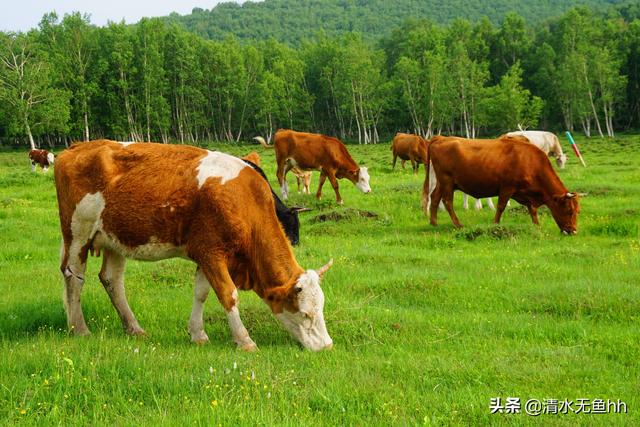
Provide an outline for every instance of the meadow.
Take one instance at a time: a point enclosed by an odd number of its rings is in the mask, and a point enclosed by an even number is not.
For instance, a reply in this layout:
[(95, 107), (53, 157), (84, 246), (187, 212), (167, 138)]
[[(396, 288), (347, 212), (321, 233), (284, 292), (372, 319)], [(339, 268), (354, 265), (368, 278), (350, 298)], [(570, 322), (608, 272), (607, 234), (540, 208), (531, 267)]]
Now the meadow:
[[(31, 173), (25, 150), (0, 151), (0, 423), (30, 425), (232, 425), (398, 425), (550, 424), (555, 425), (639, 425), (640, 403), (640, 289), (640, 136), (623, 136), (613, 140), (577, 139), (589, 167), (583, 168), (572, 154), (560, 177), (570, 190), (589, 193), (582, 200), (578, 236), (563, 237), (546, 208), (540, 210), (541, 227), (533, 226), (525, 209), (512, 202), (499, 226), (492, 225), (493, 211), (462, 211), (460, 194), (456, 193), (455, 208), (465, 228), (456, 230), (445, 212), (439, 212), (439, 227), (431, 228), (419, 205), (424, 169), (415, 177), (408, 168), (392, 170), (389, 145), (348, 146), (355, 160), (370, 167), (372, 193), (364, 196), (348, 181), (339, 181), (345, 205), (337, 207), (331, 185), (325, 184), (323, 200), (293, 192), (289, 203), (308, 206), (314, 210), (301, 215), (301, 244), (293, 251), (304, 268), (318, 268), (332, 258), (336, 261), (323, 280), (326, 324), (335, 344), (334, 350), (317, 353), (302, 350), (254, 293), (240, 293), (240, 315), (260, 351), (251, 355), (235, 350), (223, 309), (212, 294), (205, 307), (205, 327), (211, 342), (201, 347), (190, 343), (187, 326), (192, 300), (194, 264), (177, 259), (154, 263), (128, 261), (125, 283), (130, 305), (148, 336), (142, 339), (125, 336), (116, 313), (97, 277), (101, 260), (90, 258), (83, 295), (83, 308), (92, 336), (81, 339), (67, 334), (59, 269), (60, 236), (53, 174)], [(491, 397), (531, 399), (620, 399), (627, 404), (627, 414), (490, 414)], [(247, 145), (210, 144), (211, 148), (239, 155), (256, 149), (276, 191), (274, 151)], [(317, 172), (312, 178), (312, 193), (317, 189)]]

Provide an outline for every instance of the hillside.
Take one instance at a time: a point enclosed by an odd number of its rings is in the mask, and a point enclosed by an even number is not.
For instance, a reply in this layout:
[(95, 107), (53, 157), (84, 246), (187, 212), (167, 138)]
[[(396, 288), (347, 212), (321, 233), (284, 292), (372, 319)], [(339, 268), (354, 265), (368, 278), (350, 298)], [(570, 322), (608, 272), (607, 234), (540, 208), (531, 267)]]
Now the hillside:
[(280, 41), (296, 45), (302, 40), (322, 29), (329, 36), (351, 31), (361, 32), (368, 39), (377, 39), (409, 18), (426, 18), (438, 23), (447, 23), (457, 18), (464, 18), (474, 21), (486, 15), (493, 23), (499, 23), (507, 12), (514, 10), (529, 22), (539, 22), (562, 13), (573, 6), (584, 5), (595, 7), (606, 7), (621, 3), (620, 0), (450, 0), (267, 0), (263, 2), (247, 2), (241, 5), (234, 3), (223, 3), (210, 10), (195, 8), (190, 15), (171, 14), (166, 20), (177, 23), (188, 30), (206, 38), (222, 39), (230, 33), (241, 39), (263, 39), (274, 38)]

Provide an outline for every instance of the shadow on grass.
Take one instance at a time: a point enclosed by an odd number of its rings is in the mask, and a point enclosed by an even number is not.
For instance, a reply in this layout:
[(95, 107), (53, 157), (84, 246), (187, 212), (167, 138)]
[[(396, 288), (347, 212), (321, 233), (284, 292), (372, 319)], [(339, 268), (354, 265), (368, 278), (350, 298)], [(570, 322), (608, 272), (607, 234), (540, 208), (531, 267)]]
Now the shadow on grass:
[(0, 338), (7, 340), (17, 340), (33, 336), (46, 331), (59, 331), (66, 334), (67, 329), (66, 320), (66, 316), (62, 307), (58, 304), (43, 307), (43, 305), (36, 302), (31, 303), (15, 303), (8, 307), (3, 307), (0, 311)]

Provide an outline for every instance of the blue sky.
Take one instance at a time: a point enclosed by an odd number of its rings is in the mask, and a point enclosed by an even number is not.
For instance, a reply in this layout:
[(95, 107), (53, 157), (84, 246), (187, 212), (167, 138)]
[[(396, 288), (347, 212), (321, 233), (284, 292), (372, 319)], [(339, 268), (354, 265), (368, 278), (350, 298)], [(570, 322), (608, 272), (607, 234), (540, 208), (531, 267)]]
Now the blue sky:
[(223, 0), (194, 0), (190, 1), (168, 0), (51, 0), (3, 0), (0, 9), (0, 31), (26, 31), (37, 26), (44, 13), (54, 11), (61, 17), (66, 13), (77, 11), (90, 14), (92, 23), (101, 26), (106, 24), (109, 20), (118, 22), (123, 19), (128, 23), (136, 23), (141, 17), (165, 16), (173, 12), (181, 14), (189, 14), (194, 7), (210, 9)]

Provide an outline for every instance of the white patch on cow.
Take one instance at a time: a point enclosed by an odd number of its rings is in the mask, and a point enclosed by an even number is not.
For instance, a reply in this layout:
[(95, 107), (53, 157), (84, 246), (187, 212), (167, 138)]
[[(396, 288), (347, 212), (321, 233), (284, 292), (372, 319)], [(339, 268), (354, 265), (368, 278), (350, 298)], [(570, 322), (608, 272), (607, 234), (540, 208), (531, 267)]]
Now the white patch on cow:
[(220, 184), (224, 184), (228, 181), (236, 178), (239, 174), (241, 170), (248, 166), (242, 160), (224, 153), (208, 151), (208, 153), (205, 157), (201, 159), (197, 168), (198, 175), (199, 189), (203, 186), (207, 179), (212, 178), (221, 178)]
[(370, 178), (367, 167), (361, 167), (359, 170), (358, 178), (358, 182), (356, 183), (356, 187), (361, 191), (364, 193), (368, 193), (371, 192), (371, 188), (369, 182)]
[(103, 230), (102, 213), (105, 207), (105, 201), (101, 193), (86, 194), (77, 205), (72, 217), (71, 226), (73, 239), (70, 248), (70, 254), (76, 254), (80, 252), (80, 248), (93, 238), (93, 247), (98, 250), (106, 248), (118, 253), (127, 258), (152, 261), (176, 257), (186, 257), (186, 251), (184, 247), (178, 247), (170, 243), (162, 242), (153, 235), (146, 244), (130, 247), (120, 242), (118, 238), (107, 230)]
[(55, 157), (53, 153), (48, 153), (47, 155), (47, 159), (50, 165), (54, 164), (55, 160)]
[(242, 350), (253, 351), (257, 349), (255, 342), (251, 338), (241, 319), (237, 305), (238, 305), (238, 295), (237, 288), (233, 290), (232, 297), (234, 304), (228, 312), (227, 310), (227, 316), (234, 341)]
[(71, 244), (70, 253), (75, 253), (75, 245), (80, 247), (86, 244), (87, 241), (91, 240), (102, 227), (101, 215), (105, 207), (105, 201), (101, 192), (86, 194), (77, 205), (72, 216), (71, 224), (71, 228), (73, 239)]
[(134, 141), (130, 141), (122, 142), (124, 141), (119, 141), (117, 142), (125, 147), (127, 147), (132, 144), (136, 144), (138, 142)]
[(290, 312), (285, 309), (280, 313), (275, 316), (281, 321), (283, 325), (302, 345), (314, 351), (319, 351), (325, 348), (331, 347), (333, 342), (327, 331), (323, 315), (324, 301), (324, 295), (320, 285), (320, 278), (317, 272), (313, 270), (308, 270), (300, 276), (295, 286), (301, 289), (297, 295), (299, 312), (294, 313)]
[(176, 257), (187, 258), (186, 249), (184, 246), (176, 246), (170, 243), (162, 242), (155, 236), (151, 236), (148, 242), (142, 245), (130, 247), (120, 242), (118, 238), (113, 234), (100, 229), (95, 238), (93, 245), (96, 249), (108, 248), (120, 254), (126, 258), (130, 258), (138, 260), (149, 261), (156, 261)]
[(286, 181), (286, 179), (281, 187), (281, 197), (283, 200), (287, 200), (289, 191), (288, 190), (288, 185)]

